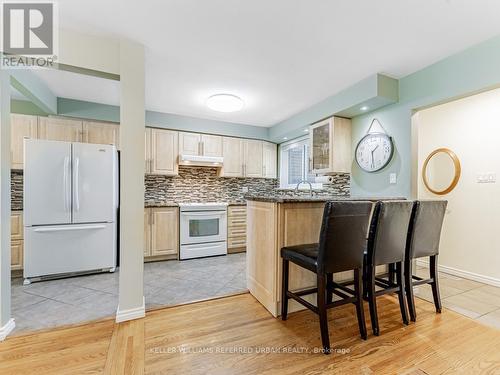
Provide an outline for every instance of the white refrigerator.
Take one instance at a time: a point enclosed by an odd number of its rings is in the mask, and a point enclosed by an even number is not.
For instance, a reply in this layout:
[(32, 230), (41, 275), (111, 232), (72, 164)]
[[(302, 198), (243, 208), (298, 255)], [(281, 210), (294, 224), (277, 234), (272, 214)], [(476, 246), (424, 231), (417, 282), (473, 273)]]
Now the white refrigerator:
[(59, 277), (69, 274), (93, 271), (114, 271), (116, 266), (118, 191), (118, 156), (115, 146), (27, 139), (25, 143), (24, 188), (24, 274), (25, 284), (46, 278)]

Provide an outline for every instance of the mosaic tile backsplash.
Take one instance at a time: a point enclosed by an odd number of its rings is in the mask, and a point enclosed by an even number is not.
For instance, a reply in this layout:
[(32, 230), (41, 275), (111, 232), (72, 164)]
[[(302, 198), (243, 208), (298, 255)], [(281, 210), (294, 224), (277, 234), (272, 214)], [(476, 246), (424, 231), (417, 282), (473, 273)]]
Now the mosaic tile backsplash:
[[(179, 167), (179, 175), (174, 177), (150, 175), (145, 175), (145, 201), (149, 203), (159, 203), (172, 202), (176, 203), (218, 201), (233, 203), (244, 202), (244, 194), (275, 195), (293, 195), (294, 191), (278, 189), (278, 179), (240, 178), (217, 178), (217, 169), (211, 168)], [(315, 191), (319, 195), (333, 195), (350, 196), (350, 174), (346, 173), (334, 175), (334, 183), (325, 185), (323, 190)], [(12, 210), (23, 210), (23, 170), (11, 170), (11, 194)], [(248, 194), (242, 191), (244, 187), (248, 187)], [(308, 194), (308, 191), (301, 191), (300, 194)]]
[[(242, 178), (217, 178), (217, 168), (211, 168), (179, 167), (179, 175), (174, 177), (147, 175), (145, 179), (145, 200), (157, 203), (172, 202), (176, 203), (217, 201), (226, 202), (245, 202), (244, 195), (284, 195), (293, 194), (293, 191), (278, 189), (278, 179)], [(318, 195), (335, 195), (350, 196), (350, 174), (343, 173), (334, 175), (334, 183), (325, 185), (323, 190), (316, 191)], [(243, 192), (244, 187), (248, 188), (248, 193)], [(309, 194), (305, 190), (300, 194)]]

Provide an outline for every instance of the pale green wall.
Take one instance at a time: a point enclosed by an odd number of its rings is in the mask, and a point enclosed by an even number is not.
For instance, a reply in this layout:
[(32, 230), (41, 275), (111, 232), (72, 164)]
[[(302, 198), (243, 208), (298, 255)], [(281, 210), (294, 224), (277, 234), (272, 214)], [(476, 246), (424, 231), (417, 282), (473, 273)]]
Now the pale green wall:
[[(152, 111), (146, 111), (146, 125), (155, 127), (187, 131), (203, 132), (207, 133), (248, 138), (268, 140), (268, 128), (255, 126), (224, 122), (177, 115)], [(63, 98), (58, 98), (58, 114), (61, 115), (96, 120), (120, 122), (120, 108), (116, 106), (81, 101)]]
[[(433, 105), (496, 87), (500, 86), (500, 37), (496, 37), (485, 42), (468, 49), (401, 79), (399, 83), (399, 103), (385, 107), (377, 111), (353, 118), (353, 150), (358, 141), (366, 132), (373, 118), (377, 118), (389, 134), (393, 136), (396, 147), (395, 157), (389, 166), (380, 172), (371, 174), (362, 171), (353, 162), (351, 189), (353, 195), (363, 195), (402, 196), (409, 197), (411, 189), (411, 117), (415, 109)], [(392, 171), (398, 174), (398, 183), (394, 185), (389, 185), (389, 175)]]

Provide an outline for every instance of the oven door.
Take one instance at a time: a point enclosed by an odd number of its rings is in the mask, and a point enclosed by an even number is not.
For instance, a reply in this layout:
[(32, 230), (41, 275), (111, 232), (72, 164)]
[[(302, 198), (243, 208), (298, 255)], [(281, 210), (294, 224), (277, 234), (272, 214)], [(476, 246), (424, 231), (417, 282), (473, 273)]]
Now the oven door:
[(227, 241), (227, 211), (206, 211), (204, 212), (180, 212), (180, 236), (181, 244), (193, 244), (210, 242)]

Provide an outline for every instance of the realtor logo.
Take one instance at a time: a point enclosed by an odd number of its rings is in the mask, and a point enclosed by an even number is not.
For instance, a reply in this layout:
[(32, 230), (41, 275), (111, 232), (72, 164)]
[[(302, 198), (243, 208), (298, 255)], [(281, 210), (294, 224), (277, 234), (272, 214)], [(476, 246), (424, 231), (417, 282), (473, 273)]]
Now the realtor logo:
[(56, 11), (56, 4), (52, 2), (26, 2), (18, 1), (16, 2), (6, 1), (1, 3), (2, 17), (2, 35), (1, 39), (2, 65), (3, 68), (20, 68), (47, 67), (52, 65), (54, 61), (57, 45), (57, 39), (58, 33)]

